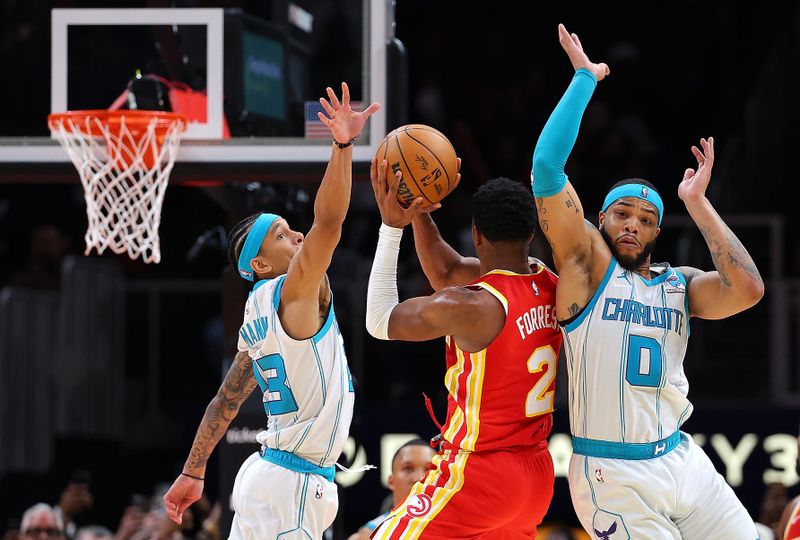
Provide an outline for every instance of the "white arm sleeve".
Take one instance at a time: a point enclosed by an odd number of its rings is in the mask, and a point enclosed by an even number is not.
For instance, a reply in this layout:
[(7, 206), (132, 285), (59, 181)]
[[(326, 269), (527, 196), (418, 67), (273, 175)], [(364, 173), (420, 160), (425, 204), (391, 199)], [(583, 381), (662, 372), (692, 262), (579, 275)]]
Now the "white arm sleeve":
[(368, 284), (366, 319), (366, 327), (370, 335), (378, 339), (389, 340), (388, 332), (389, 320), (393, 308), (399, 303), (396, 279), (398, 255), (403, 229), (395, 228), (382, 224), (379, 231), (379, 237)]

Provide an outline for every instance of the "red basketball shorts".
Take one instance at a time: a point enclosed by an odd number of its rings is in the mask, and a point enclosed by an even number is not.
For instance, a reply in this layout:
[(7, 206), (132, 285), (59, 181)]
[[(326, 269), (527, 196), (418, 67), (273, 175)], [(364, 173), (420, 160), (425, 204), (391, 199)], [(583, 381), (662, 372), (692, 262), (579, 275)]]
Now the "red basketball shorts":
[(415, 484), (407, 497), (372, 534), (370, 538), (382, 540), (443, 539), (533, 539), (553, 496), (554, 473), (552, 460), (544, 440), (540, 445), (492, 451), (464, 452), (442, 451), (433, 458), (431, 467), (423, 480)]

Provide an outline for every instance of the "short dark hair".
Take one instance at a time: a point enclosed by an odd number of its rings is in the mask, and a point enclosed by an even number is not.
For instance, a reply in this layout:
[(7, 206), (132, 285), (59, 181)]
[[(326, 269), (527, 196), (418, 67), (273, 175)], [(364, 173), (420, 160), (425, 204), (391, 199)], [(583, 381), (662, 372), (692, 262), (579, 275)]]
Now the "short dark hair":
[(534, 198), (530, 186), (512, 180), (508, 178), (501, 177), (490, 180), (481, 186), (472, 197), (472, 214), (473, 222), (478, 231), (489, 240), (493, 242), (519, 242), (529, 240), (537, 227), (537, 217)]
[(660, 195), (660, 193), (656, 187), (650, 182), (644, 179), (638, 178), (629, 178), (616, 182), (609, 190), (609, 192), (615, 188), (619, 186), (631, 184), (640, 184), (645, 186), (654, 191)]
[(408, 441), (401, 446), (395, 453), (392, 459), (391, 465), (393, 470), (396, 460), (403, 449), (410, 446), (423, 446), (431, 448), (430, 443), (420, 438), (416, 438)]
[(238, 274), (238, 259), (244, 246), (245, 240), (254, 223), (261, 213), (256, 213), (245, 218), (235, 225), (228, 236), (227, 256), (235, 272)]

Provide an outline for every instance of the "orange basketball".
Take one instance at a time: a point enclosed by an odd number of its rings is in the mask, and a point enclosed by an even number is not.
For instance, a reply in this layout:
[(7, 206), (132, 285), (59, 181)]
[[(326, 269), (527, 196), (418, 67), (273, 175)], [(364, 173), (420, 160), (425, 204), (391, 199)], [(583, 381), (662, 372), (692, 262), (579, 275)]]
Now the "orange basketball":
[(376, 156), (380, 166), (380, 160), (386, 159), (389, 166), (388, 175), (401, 171), (402, 177), (398, 191), (398, 200), (406, 208), (418, 197), (423, 197), (426, 205), (437, 203), (447, 195), (456, 185), (457, 163), (455, 150), (449, 140), (440, 131), (425, 125), (412, 124), (402, 126), (389, 133), (379, 147)]

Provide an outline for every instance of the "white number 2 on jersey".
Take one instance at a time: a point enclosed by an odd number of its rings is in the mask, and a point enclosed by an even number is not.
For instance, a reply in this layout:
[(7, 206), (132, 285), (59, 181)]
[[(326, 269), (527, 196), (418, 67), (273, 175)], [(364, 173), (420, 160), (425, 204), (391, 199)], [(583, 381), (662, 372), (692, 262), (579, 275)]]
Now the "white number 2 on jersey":
[(531, 373), (539, 373), (546, 369), (540, 378), (527, 395), (526, 404), (526, 416), (531, 417), (549, 413), (554, 410), (554, 390), (549, 389), (556, 374), (557, 354), (551, 345), (547, 345), (536, 349), (527, 362), (528, 371)]

